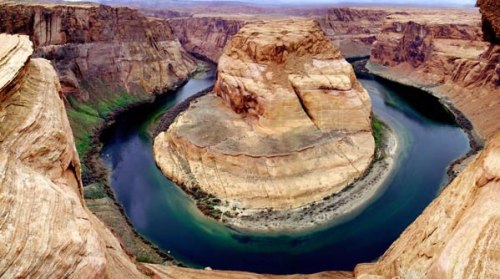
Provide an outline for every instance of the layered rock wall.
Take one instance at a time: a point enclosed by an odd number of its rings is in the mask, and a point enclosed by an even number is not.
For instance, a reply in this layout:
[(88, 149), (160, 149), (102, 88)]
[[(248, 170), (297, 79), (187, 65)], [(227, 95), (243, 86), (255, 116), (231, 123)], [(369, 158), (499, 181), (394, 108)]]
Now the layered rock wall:
[(368, 67), (373, 73), (392, 80), (421, 88), (438, 96), (445, 102), (457, 108), (467, 116), (482, 137), (487, 138), (500, 128), (500, 123), (495, 120), (500, 112), (500, 46), (483, 41), (478, 11), (465, 10), (458, 12), (450, 12), (445, 15), (440, 14), (400, 15), (393, 15), (389, 16), (372, 49), (372, 53)]
[(371, 161), (374, 151), (374, 142), (371, 132), (371, 104), (367, 93), (357, 80), (352, 69), (314, 21), (268, 21), (248, 24), (234, 36), (219, 61), (218, 76), (213, 93), (194, 101), (187, 111), (180, 115), (167, 131), (160, 134), (155, 140), (154, 150), (156, 159), (163, 172), (175, 181), (191, 189), (199, 188), (224, 200), (237, 207), (286, 209), (301, 206), (342, 190), (350, 182), (364, 173)]
[(82, 100), (87, 100), (91, 94), (99, 90), (99, 84), (116, 91), (124, 89), (133, 93), (148, 93), (169, 88), (175, 84), (186, 79), (195, 67), (195, 62), (183, 49), (174, 36), (168, 23), (161, 20), (147, 18), (135, 10), (127, 8), (114, 8), (102, 5), (85, 4), (79, 5), (45, 5), (3, 4), (0, 8), (0, 32), (28, 34), (35, 44), (36, 56), (51, 60), (56, 68), (65, 94), (72, 94)]
[[(32, 51), (32, 45), (27, 36), (12, 36), (0, 35), (2, 43), (0, 72), (2, 76), (7, 73), (16, 73), (6, 87), (2, 80), (0, 95), (0, 209), (0, 277), (11, 278), (26, 278), (30, 277), (45, 278), (51, 277), (96, 278), (139, 278), (141, 275), (131, 260), (123, 250), (120, 243), (102, 223), (86, 209), (83, 201), (80, 174), (80, 164), (60, 93), (60, 87), (57, 76), (49, 61), (42, 59), (29, 59)], [(14, 64), (7, 61), (15, 61), (15, 65), (6, 70), (4, 66)], [(7, 47), (12, 51), (4, 51)]]

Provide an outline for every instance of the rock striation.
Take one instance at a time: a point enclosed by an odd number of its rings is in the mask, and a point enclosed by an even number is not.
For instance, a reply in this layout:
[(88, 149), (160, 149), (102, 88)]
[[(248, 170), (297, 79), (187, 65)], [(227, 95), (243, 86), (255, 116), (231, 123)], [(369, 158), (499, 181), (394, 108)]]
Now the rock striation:
[(438, 14), (429, 13), (414, 15), (406, 15), (402, 14), (389, 16), (372, 49), (372, 55), (367, 68), (372, 72), (388, 79), (421, 88), (439, 97), (444, 103), (454, 107), (463, 112), (477, 130), (480, 136), (487, 138), (500, 129), (500, 124), (496, 119), (500, 112), (500, 46), (483, 41), (479, 15), (476, 10), (464, 10), (458, 11), (450, 10), (444, 16), (441, 10)]
[[(80, 175), (80, 165), (60, 91), (60, 86), (56, 73), (48, 60), (40, 59), (29, 59), (32, 52), (32, 45), (27, 36), (14, 36), (0, 35), (2, 46), (0, 61), (2, 61), (2, 82), (4, 73), (15, 73), (8, 84), (2, 83), (0, 94), (0, 209), (0, 276), (7, 278), (49, 277), (98, 278), (137, 278), (141, 276), (135, 265), (123, 250), (120, 243), (112, 234), (84, 205)], [(3, 65), (11, 65), (8, 71), (4, 71)]]
[(358, 265), (355, 271), (357, 278), (494, 278), (498, 276), (500, 267), (500, 205), (500, 133), (492, 137), (484, 150), (477, 157), (425, 210), (402, 234), (376, 263)]
[(9, 33), (17, 33), (29, 35), (35, 46), (35, 57), (42, 57), (52, 61), (59, 75), (63, 91), (67, 95), (72, 95), (85, 102), (103, 86), (116, 91), (124, 89), (129, 92), (149, 94), (154, 91), (167, 89), (184, 80), (194, 71), (196, 63), (175, 38), (169, 24), (163, 20), (148, 18), (142, 15), (138, 11), (124, 7), (116, 8), (103, 5), (91, 4), (59, 5), (47, 4), (1, 4), (0, 9), (0, 32)]
[(231, 206), (250, 209), (261, 208), (289, 209), (313, 202), (340, 191), (356, 178), (363, 174), (371, 162), (374, 152), (374, 141), (371, 131), (371, 103), (366, 91), (357, 80), (352, 69), (314, 21), (286, 20), (249, 23), (234, 36), (219, 61), (218, 76), (213, 93), (200, 98), (191, 104), (190, 108), (179, 116), (166, 132), (160, 133), (155, 140), (154, 149), (156, 161), (164, 173), (178, 183), (190, 189), (200, 189), (225, 201)]

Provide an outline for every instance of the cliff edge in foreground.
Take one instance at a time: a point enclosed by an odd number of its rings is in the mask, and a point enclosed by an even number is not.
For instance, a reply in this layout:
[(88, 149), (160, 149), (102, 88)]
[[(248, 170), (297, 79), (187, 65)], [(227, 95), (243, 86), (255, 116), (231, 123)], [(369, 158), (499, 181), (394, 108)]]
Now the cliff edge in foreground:
[(371, 162), (374, 152), (374, 141), (371, 131), (371, 102), (366, 91), (357, 80), (351, 67), (321, 30), (315, 21), (289, 21), (252, 22), (243, 28), (231, 40), (219, 62), (218, 77), (213, 92), (192, 102), (190, 108), (179, 116), (166, 132), (161, 133), (155, 140), (154, 150), (156, 160), (164, 173), (175, 181), (191, 190), (198, 189), (222, 199), (228, 207), (289, 209), (313, 202), (340, 191), (355, 179), (363, 174)]
[(7, 278), (61, 278), (65, 277), (82, 278), (139, 278), (141, 275), (134, 264), (123, 250), (120, 243), (112, 234), (84, 205), (80, 175), (80, 165), (73, 138), (60, 93), (61, 88), (55, 71), (46, 59), (29, 59), (33, 50), (32, 45), (27, 36), (12, 36), (1, 34), (0, 39), (2, 45), (0, 49), (0, 82), (0, 197), (0, 276)]

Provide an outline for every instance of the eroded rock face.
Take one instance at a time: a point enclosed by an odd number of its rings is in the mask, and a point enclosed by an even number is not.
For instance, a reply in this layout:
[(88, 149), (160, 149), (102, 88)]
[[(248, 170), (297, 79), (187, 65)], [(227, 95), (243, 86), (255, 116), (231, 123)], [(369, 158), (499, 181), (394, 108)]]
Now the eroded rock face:
[(484, 150), (440, 195), (401, 235), (375, 264), (358, 265), (356, 269), (357, 278), (375, 278), (367, 275), (379, 275), (389, 278), (397, 277), (406, 278), (493, 278), (497, 276), (500, 264), (499, 256), (500, 246), (500, 187), (500, 134), (496, 134), (490, 141)]
[(382, 31), (374, 45), (368, 68), (374, 73), (389, 79), (421, 88), (441, 98), (444, 102), (452, 104), (467, 116), (482, 137), (488, 138), (496, 131), (500, 129), (500, 124), (496, 119), (500, 112), (500, 46), (483, 41), (479, 15), (476, 11), (467, 10), (459, 11), (450, 10), (444, 15), (441, 10), (438, 15), (430, 13), (415, 15), (393, 15), (389, 16)]
[(195, 68), (195, 62), (183, 49), (174, 36), (170, 27), (166, 21), (147, 18), (136, 11), (128, 8), (114, 8), (102, 5), (85, 4), (79, 5), (51, 5), (5, 4), (0, 7), (0, 32), (28, 34), (34, 43), (37, 57), (42, 57), (53, 61), (61, 81), (63, 91), (66, 95), (72, 94), (82, 100), (88, 99), (91, 93), (99, 90), (100, 86), (106, 86), (113, 90), (125, 90), (135, 93), (150, 93), (156, 90), (163, 90), (187, 78)]
[(482, 17), (482, 25), (484, 34), (486, 39), (491, 41), (497, 44), (500, 44), (500, 2), (495, 0), (477, 0), (477, 6), (479, 6)]
[(272, 21), (247, 24), (233, 37), (219, 61), (218, 76), (213, 93), (195, 100), (187, 111), (181, 114), (166, 132), (161, 133), (155, 140), (155, 158), (164, 173), (178, 183), (190, 188), (199, 188), (236, 206), (248, 208), (273, 208), (282, 209), (298, 207), (342, 190), (350, 182), (363, 173), (371, 161), (374, 151), (374, 142), (371, 132), (371, 104), (367, 93), (356, 79), (352, 69), (314, 21)]
[[(28, 59), (32, 50), (27, 36), (12, 36), (0, 35), (2, 42), (2, 53), (1, 61), (8, 65), (14, 65), (4, 59), (16, 61), (15, 66), (11, 67), (12, 73), (17, 73), (9, 84), (0, 91), (0, 217), (0, 276), (8, 278), (46, 277), (103, 278), (137, 278), (141, 275), (134, 264), (122, 249), (120, 243), (102, 223), (88, 211), (83, 202), (80, 174), (80, 164), (60, 93), (60, 87), (56, 73), (48, 60), (40, 59)], [(20, 44), (23, 50), (19, 51)]]

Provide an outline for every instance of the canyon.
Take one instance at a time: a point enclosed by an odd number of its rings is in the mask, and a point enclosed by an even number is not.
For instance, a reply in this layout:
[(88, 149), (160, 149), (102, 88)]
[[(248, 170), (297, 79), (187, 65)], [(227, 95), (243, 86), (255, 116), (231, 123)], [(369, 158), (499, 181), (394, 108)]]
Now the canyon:
[(371, 72), (390, 80), (420, 88), (436, 96), (453, 110), (455, 108), (462, 112), (472, 123), (469, 128), (473, 126), (481, 138), (489, 138), (500, 129), (500, 125), (496, 119), (500, 112), (500, 59), (500, 47), (496, 44), (484, 41), (479, 12), (472, 10), (465, 10), (459, 13), (449, 13), (444, 17), (432, 13), (403, 15), (392, 15), (387, 18), (382, 30), (373, 46), (371, 56), (367, 67)]
[[(83, 197), (84, 191), (80, 163), (66, 112), (71, 115), (71, 98), (92, 104), (93, 98), (102, 98), (102, 89), (87, 86), (100, 82), (121, 92), (150, 93), (172, 87), (186, 79), (195, 69), (195, 61), (175, 40), (177, 25), (171, 33), (168, 23), (144, 17), (131, 9), (93, 5), (18, 5), (0, 6), (1, 32), (28, 34), (32, 41), (26, 36), (0, 34), (0, 217), (0, 242), (10, 244), (0, 246), (0, 277), (154, 278), (394, 278), (492, 278), (499, 273), (500, 136), (496, 119), (499, 114), (499, 67), (498, 24), (494, 1), (478, 1), (483, 15), (483, 29), (476, 11), (455, 12), (445, 15), (389, 14), (373, 46), (368, 69), (382, 77), (421, 88), (441, 98), (444, 104), (462, 111), (478, 134), (486, 143), (484, 147), (388, 250), (380, 259), (373, 263), (358, 265), (353, 272), (325, 272), (309, 275), (277, 276), (225, 271), (198, 270), (165, 265), (138, 263), (127, 250), (127, 246), (89, 210)], [(225, 23), (204, 47), (204, 40), (189, 42), (178, 36), (187, 49), (212, 59), (222, 55), (215, 92), (197, 100), (169, 128), (178, 133), (171, 139), (165, 134), (157, 139), (155, 149), (175, 142), (176, 152), (185, 152), (195, 161), (202, 157), (200, 147), (188, 139), (204, 128), (214, 130), (219, 119), (200, 119), (211, 123), (208, 128), (201, 123), (198, 130), (181, 130), (201, 120), (189, 114), (207, 115), (202, 106), (216, 107), (215, 112), (236, 124), (234, 131), (218, 130), (227, 134), (245, 132), (249, 135), (264, 134), (281, 125), (280, 115), (269, 115), (269, 108), (279, 107), (274, 98), (264, 98), (253, 90), (257, 85), (269, 88), (282, 87), (271, 83), (256, 64), (268, 63), (266, 73), (281, 82), (295, 83), (296, 98), (283, 114), (296, 117), (296, 123), (285, 122), (283, 133), (326, 131), (338, 128), (353, 129), (345, 134), (344, 144), (352, 148), (351, 142), (368, 142), (369, 150), (363, 153), (360, 166), (366, 166), (373, 148), (369, 136), (369, 104), (360, 109), (353, 126), (329, 120), (335, 110), (308, 109), (307, 98), (315, 97), (310, 91), (341, 91), (356, 103), (367, 98), (353, 78), (352, 69), (319, 33), (319, 27), (311, 22), (301, 25), (315, 30), (309, 38), (319, 38), (324, 44), (298, 48), (291, 52), (280, 42), (273, 42), (271, 48), (245, 48), (239, 38), (223, 52), (223, 44), (242, 28), (242, 22)], [(286, 66), (292, 56), (299, 60), (310, 55), (309, 50), (337, 66), (331, 68), (341, 74), (335, 89), (330, 81), (318, 88), (306, 78), (281, 78), (286, 74), (295, 73), (297, 65)], [(302, 73), (317, 73), (319, 81), (325, 81), (325, 69), (312, 62)], [(217, 159), (224, 154), (210, 153), (202, 162), (219, 166)], [(365, 41), (371, 45), (373, 38), (368, 34), (359, 38), (361, 47), (365, 53)], [(214, 24), (212, 20), (193, 18), (194, 26)], [(279, 208), (290, 205), (286, 199), (273, 204)], [(201, 141), (220, 140), (216, 134), (213, 138), (196, 138)], [(247, 161), (233, 160), (249, 169)], [(226, 145), (226, 151), (239, 146)], [(335, 15), (338, 21), (350, 20)], [(248, 126), (258, 128), (248, 133)], [(263, 151), (255, 147), (250, 152)], [(88, 53), (97, 55), (95, 61)], [(491, 42), (483, 41), (484, 34)], [(94, 22), (101, 14), (106, 16)]]
[(107, 174), (98, 157), (99, 140), (96, 136), (101, 128), (112, 118), (116, 111), (138, 103), (152, 101), (156, 95), (178, 86), (184, 82), (196, 71), (197, 61), (184, 50), (173, 33), (168, 23), (160, 19), (148, 18), (136, 10), (123, 7), (116, 8), (97, 4), (34, 4), (2, 3), (0, 7), (0, 32), (25, 34), (29, 36), (33, 44), (34, 52), (32, 57), (48, 59), (55, 68), (60, 83), (61, 91), (79, 155), (82, 162), (82, 181), (85, 186), (85, 196), (88, 207), (116, 233), (126, 244), (130, 252), (140, 258), (156, 263), (163, 262), (167, 256), (152, 249), (134, 230), (120, 211), (120, 206), (113, 199), (113, 193), (107, 189)]
[(216, 62), (222, 54), (225, 47), (230, 38), (238, 32), (245, 23), (289, 17), (300, 19), (314, 19), (318, 21), (323, 31), (334, 43), (345, 57), (351, 58), (369, 56), (371, 44), (375, 41), (375, 37), (381, 29), (385, 16), (399, 10), (393, 9), (385, 10), (374, 8), (355, 8), (334, 8), (323, 10), (295, 10), (295, 9), (256, 11), (249, 9), (242, 10), (238, 15), (207, 9), (200, 10), (195, 8), (187, 10), (183, 9), (175, 10), (170, 13), (153, 12), (147, 11), (153, 15), (166, 18), (185, 49), (192, 53)]
[(170, 125), (167, 131), (158, 135), (155, 140), (154, 149), (156, 161), (167, 177), (190, 190), (197, 189), (219, 198), (229, 208), (286, 210), (302, 206), (339, 192), (364, 173), (372, 161), (375, 145), (371, 130), (371, 103), (366, 91), (357, 80), (351, 66), (323, 33), (316, 22), (287, 20), (246, 24), (230, 41), (219, 61), (217, 78), (213, 92), (198, 99)]

